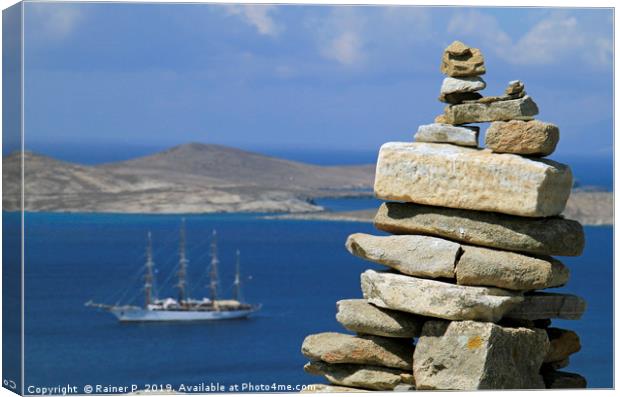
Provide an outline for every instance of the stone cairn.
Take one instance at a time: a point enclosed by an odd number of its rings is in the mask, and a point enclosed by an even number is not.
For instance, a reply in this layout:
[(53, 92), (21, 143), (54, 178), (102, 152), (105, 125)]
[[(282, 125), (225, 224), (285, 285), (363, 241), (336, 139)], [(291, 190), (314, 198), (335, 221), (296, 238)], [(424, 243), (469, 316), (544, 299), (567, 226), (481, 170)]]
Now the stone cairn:
[[(580, 256), (585, 245), (582, 225), (560, 216), (572, 189), (572, 174), (568, 166), (542, 158), (553, 152), (559, 139), (558, 126), (532, 119), (539, 112), (536, 104), (526, 93), (522, 81), (510, 81), (504, 95), (485, 97), (479, 93), (487, 85), (481, 77), (486, 71), (481, 51), (456, 41), (443, 52), (441, 72), (447, 75), (442, 84), (439, 100), (449, 104), (433, 124), (419, 126), (413, 142), (391, 142), (383, 145), (379, 153), (374, 190), (377, 197), (391, 202), (382, 203), (374, 220), (375, 227), (393, 235), (377, 236), (357, 233), (349, 236), (345, 246), (353, 255), (389, 267), (386, 271), (367, 270), (360, 275), (364, 299), (341, 300), (337, 304), (337, 321), (356, 335), (329, 332), (307, 336), (301, 350), (310, 361), (303, 369), (312, 374), (324, 376), (332, 385), (315, 385), (314, 391), (410, 390), (415, 389), (515, 389), (582, 388), (587, 384), (582, 376), (558, 370), (569, 365), (569, 356), (580, 350), (580, 340), (575, 332), (551, 326), (551, 319), (580, 319), (586, 307), (584, 300), (574, 295), (536, 291), (566, 285), (570, 269), (552, 256)], [(486, 132), (485, 149), (478, 149), (479, 127), (465, 124), (491, 122)]]

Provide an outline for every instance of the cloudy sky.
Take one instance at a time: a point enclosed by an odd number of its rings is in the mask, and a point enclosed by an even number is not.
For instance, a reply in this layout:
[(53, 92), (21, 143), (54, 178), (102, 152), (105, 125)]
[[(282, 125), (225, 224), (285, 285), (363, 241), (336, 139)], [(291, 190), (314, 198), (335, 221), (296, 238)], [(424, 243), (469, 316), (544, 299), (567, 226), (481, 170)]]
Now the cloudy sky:
[(167, 146), (193, 141), (231, 145), (254, 150), (290, 149), (375, 150), (385, 141), (410, 140), (418, 125), (432, 122), (444, 106), (436, 100), (442, 79), (438, 66), (443, 49), (456, 38), (482, 50), (487, 66), (485, 95), (500, 95), (509, 80), (521, 79), (541, 110), (539, 119), (559, 124), (561, 132), (560, 154), (609, 155), (612, 151), (613, 90), (612, 77), (613, 48), (612, 43), (613, 13), (608, 9), (386, 7), (141, 4), (25, 4), (25, 93), (27, 145), (38, 149), (58, 144)]

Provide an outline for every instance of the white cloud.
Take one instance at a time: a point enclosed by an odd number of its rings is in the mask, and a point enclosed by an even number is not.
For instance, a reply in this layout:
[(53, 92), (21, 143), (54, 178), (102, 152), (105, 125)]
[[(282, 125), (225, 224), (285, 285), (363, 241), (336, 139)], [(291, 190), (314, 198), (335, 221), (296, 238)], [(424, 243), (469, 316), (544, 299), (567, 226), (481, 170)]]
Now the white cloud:
[(228, 13), (232, 15), (236, 15), (242, 17), (245, 21), (247, 23), (255, 27), (261, 35), (276, 36), (282, 31), (282, 26), (278, 25), (270, 14), (276, 7), (269, 5), (226, 5), (225, 8)]
[(598, 66), (611, 64), (612, 46), (610, 39), (604, 37), (594, 29), (584, 29), (583, 23), (579, 19), (564, 12), (553, 13), (537, 23), (515, 41), (503, 30), (495, 17), (478, 11), (470, 11), (466, 13), (459, 12), (448, 22), (448, 32), (456, 37), (464, 36), (474, 38), (485, 47), (489, 48), (507, 62), (520, 65), (550, 64), (561, 61), (570, 56), (579, 57), (586, 62)]
[(33, 18), (30, 22), (38, 31), (37, 37), (48, 40), (62, 40), (70, 36), (84, 19), (83, 9), (71, 4), (35, 3), (27, 3), (26, 10), (26, 15)]
[(362, 50), (362, 46), (361, 39), (357, 33), (352, 31), (345, 31), (340, 33), (335, 37), (326, 43), (321, 52), (326, 58), (335, 60), (344, 65), (350, 65), (358, 63), (362, 61), (364, 57)]

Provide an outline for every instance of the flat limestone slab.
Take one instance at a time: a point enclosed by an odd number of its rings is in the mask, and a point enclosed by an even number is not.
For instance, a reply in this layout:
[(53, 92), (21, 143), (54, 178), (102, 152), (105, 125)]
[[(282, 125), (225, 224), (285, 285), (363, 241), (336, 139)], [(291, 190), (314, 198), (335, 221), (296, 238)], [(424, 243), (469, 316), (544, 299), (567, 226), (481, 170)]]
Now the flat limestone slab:
[(398, 387), (403, 385), (405, 379), (411, 379), (411, 374), (400, 370), (375, 366), (370, 366), (350, 364), (331, 364), (319, 361), (314, 361), (304, 365), (304, 370), (309, 373), (315, 375), (322, 375), (330, 382), (336, 385), (373, 390), (393, 390)]
[(478, 147), (478, 143), (479, 127), (475, 126), (454, 126), (449, 124), (433, 123), (434, 124), (420, 125), (417, 132), (414, 136), (414, 141), (418, 142), (441, 143), (449, 143), (461, 146), (472, 147)]
[(538, 329), (502, 327), (496, 324), (470, 321), (429, 321), (425, 325), (416, 347), (413, 368), (417, 389), (462, 390), (493, 389), (544, 389), (545, 385), (539, 371), (548, 348), (549, 344), (545, 331)]
[(400, 201), (454, 208), (497, 212), (528, 217), (542, 217), (558, 215), (564, 210), (572, 185), (572, 174), (568, 166), (548, 160), (538, 159), (534, 160), (511, 154), (495, 154), (488, 150), (479, 150), (445, 144), (391, 142), (383, 145), (380, 150), (376, 171), (374, 190), (378, 199)]
[(402, 311), (425, 316), (453, 320), (464, 320), (497, 321), (523, 300), (521, 294), (497, 288), (461, 286), (433, 280), (422, 279), (403, 275), (368, 270), (361, 274), (361, 284), (364, 297), (372, 304), (389, 309)]
[(349, 299), (337, 301), (337, 310), (336, 319), (342, 326), (349, 330), (357, 333), (399, 338), (413, 338), (419, 336), (423, 325), (427, 318), (408, 313), (381, 308), (375, 306), (362, 299)]
[(512, 252), (472, 246), (462, 246), (463, 252), (456, 266), (456, 272), (457, 284), (461, 285), (484, 286), (491, 286), (513, 290), (523, 291), (548, 288), (561, 286), (567, 283), (569, 278), (569, 269), (560, 262), (550, 257), (541, 257), (537, 258)]
[(525, 96), (517, 99), (495, 101), (487, 103), (475, 102), (466, 103), (447, 106), (444, 110), (443, 118), (444, 122), (457, 125), (462, 124), (499, 121), (520, 120), (532, 120), (539, 112), (537, 105), (529, 96)]
[(390, 267), (402, 273), (415, 276), (434, 278), (446, 277), (454, 279), (454, 266), (461, 249), (460, 244), (434, 237), (409, 235), (399, 236), (376, 236), (360, 233), (356, 233), (349, 236), (346, 242), (346, 247), (350, 253), (364, 259)]
[(569, 320), (577, 320), (581, 318), (586, 308), (586, 303), (584, 299), (575, 295), (556, 293), (535, 292), (524, 295), (524, 300), (513, 309), (506, 314), (507, 318), (523, 320), (531, 320), (550, 319), (555, 318)]
[(512, 153), (524, 155), (539, 156), (546, 156), (553, 153), (559, 140), (559, 128), (551, 123), (547, 123), (536, 120), (529, 121), (513, 120), (507, 122), (499, 121), (493, 122), (487, 130), (485, 136), (485, 146), (494, 152), (503, 153)]
[(412, 362), (413, 344), (411, 340), (388, 338), (377, 336), (356, 336), (331, 332), (326, 332), (307, 336), (302, 345), (302, 354), (312, 360), (318, 360), (330, 363), (346, 363), (383, 366), (393, 368), (410, 369)]
[(488, 212), (464, 210), (407, 203), (388, 202), (381, 205), (374, 219), (374, 224), (377, 229), (396, 234), (422, 234), (438, 236), (465, 243), (507, 250), (543, 255), (578, 256), (582, 254), (585, 243), (584, 231), (580, 223), (575, 221), (556, 217), (534, 219)]

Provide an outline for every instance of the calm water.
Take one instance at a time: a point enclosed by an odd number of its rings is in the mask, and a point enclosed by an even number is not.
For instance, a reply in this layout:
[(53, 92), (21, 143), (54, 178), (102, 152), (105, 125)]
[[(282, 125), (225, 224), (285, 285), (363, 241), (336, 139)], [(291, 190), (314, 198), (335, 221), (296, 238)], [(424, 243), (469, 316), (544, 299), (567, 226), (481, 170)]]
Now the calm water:
[[(264, 309), (252, 319), (210, 323), (121, 325), (109, 314), (84, 307), (83, 303), (90, 299), (112, 303), (118, 300), (141, 302), (140, 273), (144, 259), (143, 249), (147, 229), (153, 232), (160, 296), (174, 295), (172, 283), (164, 281), (175, 265), (179, 217), (154, 215), (26, 214), (26, 386), (104, 384), (123, 385), (152, 383), (191, 384), (217, 382), (224, 384), (303, 384), (323, 381), (303, 373), (304, 359), (299, 351), (303, 338), (310, 333), (341, 330), (335, 319), (335, 303), (338, 299), (361, 297), (358, 274), (366, 268), (375, 267), (348, 254), (343, 245), (347, 235), (354, 232), (374, 232), (371, 224), (338, 222), (311, 222), (264, 220), (255, 215), (204, 215), (187, 217), (188, 253), (195, 297), (203, 294), (206, 279), (202, 278), (208, 261), (208, 238), (213, 227), (218, 230), (221, 265), (222, 295), (230, 294), (234, 251), (241, 249), (246, 301), (263, 303)], [(587, 227), (587, 250), (582, 257), (565, 259), (572, 272), (571, 282), (564, 290), (580, 294), (589, 301), (589, 309), (580, 322), (553, 322), (558, 326), (576, 330), (581, 336), (583, 350), (573, 356), (568, 370), (585, 375), (591, 387), (612, 387), (612, 227)]]

